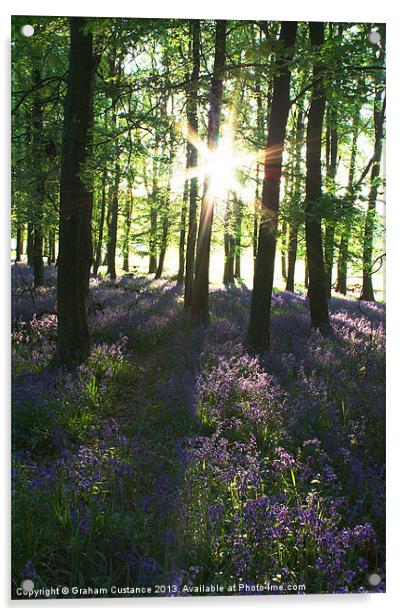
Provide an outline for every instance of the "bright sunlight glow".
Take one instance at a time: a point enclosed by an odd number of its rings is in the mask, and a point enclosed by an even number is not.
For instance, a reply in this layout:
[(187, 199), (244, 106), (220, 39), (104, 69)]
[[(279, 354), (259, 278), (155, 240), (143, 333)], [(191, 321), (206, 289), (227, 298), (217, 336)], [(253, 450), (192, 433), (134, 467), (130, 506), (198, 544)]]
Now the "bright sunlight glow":
[(222, 128), (222, 135), (215, 150), (210, 150), (205, 142), (200, 139), (197, 133), (187, 129), (187, 138), (198, 151), (198, 165), (185, 171), (184, 179), (190, 179), (195, 176), (202, 182), (208, 177), (209, 181), (208, 192), (211, 201), (218, 205), (226, 200), (230, 191), (234, 192), (240, 197), (247, 201), (250, 195), (245, 195), (245, 186), (239, 181), (238, 172), (254, 166), (257, 158), (257, 153), (244, 150), (234, 143), (234, 131), (230, 122)]
[(242, 162), (233, 147), (232, 136), (230, 133), (221, 139), (217, 148), (213, 152), (208, 151), (206, 163), (206, 174), (209, 178), (210, 183), (209, 188), (212, 198), (218, 200), (224, 200), (231, 189), (235, 189), (237, 185), (236, 171)]

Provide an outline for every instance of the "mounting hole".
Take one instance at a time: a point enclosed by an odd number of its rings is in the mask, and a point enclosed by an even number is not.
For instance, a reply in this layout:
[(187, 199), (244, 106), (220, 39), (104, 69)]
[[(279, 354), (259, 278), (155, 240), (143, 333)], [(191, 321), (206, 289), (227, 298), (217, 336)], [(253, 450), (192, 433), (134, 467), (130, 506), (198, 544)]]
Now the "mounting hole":
[(369, 33), (368, 38), (369, 42), (374, 45), (378, 45), (379, 44), (381, 40), (381, 36), (379, 32), (374, 30)]
[(29, 579), (26, 579), (22, 581), (21, 586), (22, 589), (27, 592), (31, 592), (34, 588), (34, 583), (33, 581)]
[(380, 584), (381, 580), (381, 576), (377, 573), (373, 573), (368, 576), (368, 580), (369, 584), (373, 586), (377, 586)]
[(28, 24), (26, 24), (21, 27), (21, 34), (25, 37), (32, 37), (34, 33), (34, 29), (32, 25)]

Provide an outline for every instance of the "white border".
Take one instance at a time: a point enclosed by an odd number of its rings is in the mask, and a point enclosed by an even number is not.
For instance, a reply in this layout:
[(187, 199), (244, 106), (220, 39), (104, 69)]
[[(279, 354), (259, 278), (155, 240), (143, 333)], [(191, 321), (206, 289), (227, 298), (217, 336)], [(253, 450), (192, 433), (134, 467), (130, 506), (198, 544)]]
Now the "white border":
[[(1, 407), (3, 424), (1, 431), (3, 459), (1, 468), (7, 470), (3, 475), (0, 509), (2, 537), (2, 554), (0, 574), (1, 601), (6, 608), (16, 610), (58, 608), (88, 613), (101, 609), (128, 609), (147, 614), (160, 610), (175, 611), (189, 610), (196, 614), (207, 611), (216, 612), (228, 609), (235, 614), (248, 610), (258, 613), (274, 612), (307, 614), (323, 612), (330, 614), (363, 612), (368, 615), (390, 610), (401, 602), (398, 595), (401, 571), (401, 467), (402, 409), (399, 385), (401, 381), (401, 304), (402, 268), (401, 242), (402, 218), (401, 195), (402, 166), (401, 161), (402, 133), (401, 109), (402, 101), (402, 28), (401, 9), (393, 0), (337, 0), (333, 2), (289, 0), (280, 3), (267, 0), (252, 0), (234, 5), (233, 0), (204, 0), (199, 4), (182, 0), (172, 0), (168, 3), (158, 0), (137, 4), (131, 0), (118, 0), (102, 5), (95, 2), (71, 0), (67, 2), (7, 0), (2, 5), (0, 22), (2, 59), (0, 74), (2, 82), (0, 95), (2, 140), (0, 169), (3, 181), (0, 231), (1, 241), (1, 277), (3, 292), (0, 308), (0, 320), (2, 324), (0, 385), (3, 401)], [(9, 243), (10, 231), (8, 210), (9, 204), (9, 70), (10, 14), (114, 16), (139, 17), (214, 18), (289, 20), (362, 21), (387, 22), (387, 289), (388, 342), (387, 347), (387, 571), (387, 594), (366, 596), (352, 595), (343, 596), (259, 597), (238, 598), (232, 597), (174, 599), (81, 600), (69, 601), (9, 602), (9, 431), (9, 347), (8, 338), (10, 318), (9, 285)]]

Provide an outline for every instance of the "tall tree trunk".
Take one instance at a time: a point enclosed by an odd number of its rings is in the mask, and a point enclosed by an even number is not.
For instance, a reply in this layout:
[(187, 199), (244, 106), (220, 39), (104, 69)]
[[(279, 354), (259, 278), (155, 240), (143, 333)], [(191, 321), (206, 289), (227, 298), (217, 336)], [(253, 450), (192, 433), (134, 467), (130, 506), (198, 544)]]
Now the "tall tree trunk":
[(49, 255), (49, 233), (43, 236), (43, 250), (42, 254), (43, 258), (48, 257)]
[(17, 227), (16, 240), (16, 253), (15, 262), (17, 263), (21, 261), (21, 256), (23, 253), (23, 228), (21, 224), (20, 223)]
[(151, 205), (150, 218), (150, 231), (149, 254), (149, 261), (148, 274), (155, 273), (157, 268), (157, 251), (156, 246), (157, 238), (156, 240), (157, 230), (157, 212), (155, 206), (153, 202)]
[(152, 190), (150, 202), (150, 224), (149, 247), (149, 264), (148, 273), (151, 274), (156, 272), (157, 268), (157, 220), (158, 198), (158, 183), (157, 146), (155, 146), (153, 161)]
[[(108, 224), (107, 264), (107, 272), (112, 280), (116, 280), (116, 258), (117, 238), (119, 203), (119, 190), (121, 173), (120, 166), (120, 156), (117, 132), (118, 127), (117, 114), (117, 110), (118, 96), (114, 94), (111, 101), (111, 122), (113, 127), (116, 132), (115, 145), (115, 162), (114, 179), (112, 191), (112, 196), (109, 209)], [(122, 71), (122, 58), (116, 52), (116, 48), (113, 48), (110, 60), (110, 77), (119, 83)]]
[[(329, 194), (335, 195), (335, 185), (337, 169), (338, 147), (337, 114), (335, 109), (328, 114), (329, 128), (328, 134), (329, 140), (329, 156), (327, 176), (327, 189)], [(325, 229), (324, 250), (324, 258), (326, 275), (327, 291), (328, 298), (331, 298), (332, 286), (332, 275), (334, 256), (335, 218), (333, 217), (326, 221)]]
[(293, 206), (291, 218), (289, 225), (288, 258), (288, 267), (286, 285), (286, 291), (294, 292), (296, 259), (297, 259), (298, 234), (300, 222), (300, 214), (302, 210), (302, 179), (301, 172), (302, 150), (304, 139), (304, 117), (303, 98), (299, 102), (300, 108), (297, 116), (296, 125), (294, 156), (293, 178), (292, 187), (292, 200)]
[(271, 300), (274, 276), (275, 257), (281, 175), (282, 177), (282, 161), (287, 122), (290, 105), (290, 73), (289, 64), (293, 57), (297, 30), (297, 22), (282, 22), (279, 39), (281, 48), (277, 55), (276, 62), (277, 73), (274, 79), (272, 100), (264, 167), (264, 172), (261, 219), (260, 223), (257, 256), (255, 264), (254, 279), (247, 338), (248, 344), (254, 348), (267, 349), (270, 343), (270, 320)]
[(231, 199), (227, 199), (224, 224), (224, 267), (223, 284), (227, 285), (234, 283), (234, 259), (235, 239), (233, 235), (233, 204)]
[[(253, 227), (253, 272), (255, 269), (258, 246), (258, 235), (260, 212), (260, 173), (262, 165), (260, 161), (257, 160), (256, 167), (256, 186), (254, 198)], [(259, 76), (257, 74), (255, 87), (257, 107), (257, 137), (258, 145), (262, 150), (263, 146), (263, 142), (265, 135), (264, 124), (265, 126), (261, 85)], [(262, 34), (260, 29), (260, 45), (262, 40)], [(268, 96), (268, 108), (270, 104), (270, 94)], [(269, 88), (269, 93), (271, 89)]]
[(281, 273), (283, 281), (286, 282), (287, 278), (287, 264), (286, 262), (287, 246), (288, 224), (284, 221), (282, 224), (281, 237)]
[(286, 291), (294, 292), (295, 274), (295, 268), (297, 255), (298, 235), (298, 225), (289, 225), (289, 234), (288, 257), (288, 266), (286, 284)]
[[(363, 284), (362, 288), (361, 299), (367, 301), (375, 301), (372, 279), (373, 253), (374, 230), (378, 187), (378, 181), (380, 177), (380, 167), (382, 150), (383, 130), (383, 123), (384, 113), (376, 111), (376, 139), (375, 152), (373, 158), (372, 168), (370, 181), (371, 185), (369, 195), (365, 222), (363, 252)], [(384, 97), (383, 110), (385, 110), (385, 99)]]
[(348, 180), (348, 185), (345, 200), (346, 211), (343, 217), (343, 228), (339, 248), (337, 268), (337, 283), (336, 290), (345, 296), (347, 292), (347, 272), (350, 234), (351, 230), (351, 222), (352, 212), (349, 212), (354, 205), (355, 196), (354, 181), (357, 150), (358, 126), (358, 120), (359, 116), (356, 112), (353, 123), (353, 128), (351, 152)]
[(50, 265), (54, 263), (55, 261), (55, 232), (53, 228), (52, 227), (49, 231), (49, 245), (48, 264)]
[(235, 250), (235, 279), (239, 280), (241, 277), (241, 238), (236, 237)]
[(155, 279), (160, 279), (162, 276), (167, 247), (168, 236), (169, 226), (169, 219), (168, 214), (169, 213), (165, 212), (163, 217), (162, 224), (162, 233), (161, 237), (159, 257), (157, 269), (155, 275)]
[(71, 366), (82, 361), (89, 354), (89, 335), (86, 316), (85, 291), (87, 271), (80, 256), (83, 240), (90, 232), (90, 222), (87, 210), (89, 206), (88, 190), (84, 182), (80, 177), (87, 158), (88, 139), (91, 120), (92, 93), (93, 77), (95, 65), (92, 48), (92, 35), (90, 31), (85, 33), (85, 18), (71, 17), (70, 22), (70, 41), (69, 68), (64, 111), (64, 123), (61, 158), (60, 191), (59, 251), (58, 264), (57, 293), (58, 326), (57, 357), (58, 364)]
[[(168, 177), (165, 195), (165, 201), (163, 209), (162, 226), (162, 231), (160, 243), (160, 254), (157, 269), (155, 275), (155, 279), (161, 278), (162, 276), (164, 264), (168, 243), (169, 236), (170, 216), (172, 185), (172, 179), (173, 167), (175, 152), (175, 147), (174, 132), (172, 128), (170, 130), (170, 135), (168, 171)], [(173, 111), (173, 99), (172, 101), (172, 113)]]
[(108, 267), (107, 272), (112, 280), (116, 280), (116, 255), (117, 237), (118, 215), (118, 208), (120, 176), (120, 166), (118, 161), (116, 161), (115, 168), (115, 176), (111, 203), (109, 225), (108, 236), (107, 263)]
[[(380, 175), (380, 170), (383, 142), (386, 99), (383, 98), (384, 88), (377, 76), (375, 86), (374, 109), (374, 118), (375, 138), (374, 151), (372, 161), (369, 196), (365, 222), (363, 246), (363, 281), (361, 299), (367, 301), (375, 301), (372, 279), (374, 231), (376, 212), (376, 206)], [(385, 51), (385, 47), (383, 46), (380, 52), (380, 58), (383, 62)]]
[[(194, 139), (198, 131), (197, 96), (200, 67), (200, 20), (193, 20), (191, 24), (192, 54), (192, 63), (193, 63), (190, 86), (187, 102), (187, 116), (188, 130), (190, 134), (189, 147), (189, 165), (190, 169), (196, 169), (198, 161), (198, 154), (197, 149), (192, 142), (191, 134)], [(190, 179), (189, 198), (189, 213), (186, 256), (185, 263), (185, 287), (184, 300), (185, 306), (189, 307), (192, 303), (192, 299), (194, 272), (194, 262), (197, 231), (197, 212), (198, 180), (196, 175)]]
[[(315, 328), (327, 328), (329, 324), (326, 277), (324, 265), (321, 224), (321, 218), (319, 210), (319, 201), (321, 197), (321, 150), (323, 122), (326, 102), (322, 80), (323, 68), (319, 60), (315, 59), (313, 69), (312, 101), (308, 115), (306, 161), (306, 199), (305, 216), (306, 238), (309, 284), (308, 294), (310, 307), (311, 325)], [(315, 53), (320, 52), (321, 47), (324, 43), (324, 22), (310, 22), (309, 26), (311, 42)]]
[[(93, 197), (93, 175), (89, 173), (89, 177), (86, 183), (86, 191), (85, 198), (86, 202), (81, 215), (80, 238), (80, 247), (79, 251), (80, 259), (80, 268), (82, 272), (82, 289), (84, 294), (88, 296), (89, 290), (90, 271), (93, 260), (92, 229)], [(94, 120), (93, 113), (92, 97), (91, 99), (88, 132), (87, 161), (91, 159), (92, 151), (92, 140), (91, 135)]]
[(254, 198), (253, 226), (253, 254), (254, 270), (257, 256), (258, 244), (258, 230), (259, 226), (260, 204), (260, 164), (261, 163), (257, 162), (256, 167), (256, 186)]
[[(177, 284), (182, 285), (184, 280), (185, 264), (185, 251), (186, 229), (186, 222), (188, 205), (189, 191), (189, 181), (186, 176), (184, 184), (183, 197), (180, 220), (179, 250), (179, 266), (177, 278)], [(190, 151), (189, 142), (187, 142), (186, 153), (186, 172), (188, 172), (190, 168)]]
[[(117, 151), (116, 156), (112, 197), (109, 211), (108, 230), (107, 261), (107, 272), (112, 280), (116, 280), (116, 258), (117, 236), (118, 221), (119, 199), (120, 171), (119, 154)], [(117, 129), (117, 114), (116, 109), (117, 103), (117, 99), (113, 97), (112, 104), (112, 123), (114, 128)], [(113, 65), (111, 68), (111, 73), (114, 77), (116, 70), (115, 59), (112, 59)], [(117, 74), (120, 78), (121, 66), (120, 59), (118, 61)]]
[(36, 179), (36, 183), (33, 214), (33, 258), (34, 280), (34, 286), (38, 287), (44, 284), (43, 240), (43, 232), (42, 225), (44, 202), (44, 190), (43, 153), (43, 113), (42, 104), (39, 87), (41, 82), (41, 76), (38, 70), (34, 69), (34, 83), (36, 86), (33, 104), (32, 117), (33, 115), (33, 131), (32, 146), (34, 154), (34, 164)]
[(29, 220), (27, 227), (27, 262), (30, 267), (33, 267), (34, 257), (34, 246), (33, 237), (34, 229), (33, 222)]
[(38, 287), (44, 284), (44, 272), (43, 249), (43, 240), (42, 229), (37, 220), (37, 225), (34, 229), (34, 261), (33, 265), (34, 269), (34, 286)]
[(133, 204), (132, 186), (129, 183), (129, 198), (126, 204), (126, 209), (125, 232), (124, 240), (123, 259), (123, 269), (125, 272), (129, 272), (130, 250), (130, 241), (131, 223)]
[[(214, 206), (214, 196), (211, 192), (211, 179), (207, 176), (205, 182), (201, 208), (195, 267), (194, 285), (190, 316), (190, 323), (194, 324), (198, 321), (209, 321), (209, 270), (210, 248)], [(210, 102), (208, 120), (208, 148), (212, 155), (218, 144), (221, 119), (223, 84), (225, 61), (226, 34), (227, 22), (219, 19), (216, 23), (215, 48), (215, 55), (210, 97)]]
[(99, 267), (101, 262), (103, 239), (104, 227), (106, 211), (106, 197), (107, 175), (107, 171), (105, 167), (102, 175), (101, 198), (101, 203), (99, 224), (98, 237), (96, 248), (96, 252), (95, 257), (93, 268), (93, 275), (97, 276)]
[(225, 234), (224, 245), (224, 256), (225, 260), (224, 262), (224, 266), (223, 285), (234, 284), (234, 276), (235, 254), (235, 241), (233, 237), (228, 234)]
[(235, 240), (235, 271), (234, 275), (236, 279), (241, 279), (241, 260), (242, 238), (242, 219), (243, 217), (242, 202), (237, 199), (236, 198), (235, 209), (236, 207), (235, 214), (236, 235)]
[(307, 254), (305, 255), (304, 264), (304, 286), (308, 293), (309, 283), (309, 276), (308, 263)]

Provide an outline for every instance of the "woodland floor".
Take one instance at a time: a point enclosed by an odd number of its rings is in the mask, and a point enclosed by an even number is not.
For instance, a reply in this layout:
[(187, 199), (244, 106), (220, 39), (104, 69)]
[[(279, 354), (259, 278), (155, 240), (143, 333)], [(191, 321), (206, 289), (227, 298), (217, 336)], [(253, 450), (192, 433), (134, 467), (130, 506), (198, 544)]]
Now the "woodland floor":
[(93, 346), (90, 359), (72, 374), (52, 368), (57, 321), (54, 311), (55, 269), (46, 268), (46, 286), (32, 294), (32, 273), (23, 266), (13, 269), (13, 585), (29, 576), (39, 588), (60, 584), (81, 586), (118, 587), (150, 586), (153, 594), (189, 594), (185, 586), (221, 584), (237, 593), (245, 592), (238, 584), (283, 584), (282, 592), (384, 592), (384, 581), (374, 589), (367, 581), (372, 572), (384, 573), (384, 305), (336, 297), (330, 303), (333, 334), (326, 338), (310, 330), (308, 304), (304, 295), (278, 292), (273, 299), (271, 352), (256, 357), (243, 348), (251, 292), (243, 285), (211, 289), (211, 324), (188, 330), (180, 287), (172, 280), (153, 281), (147, 276), (123, 276), (114, 284), (105, 279), (92, 280), (88, 307)]

